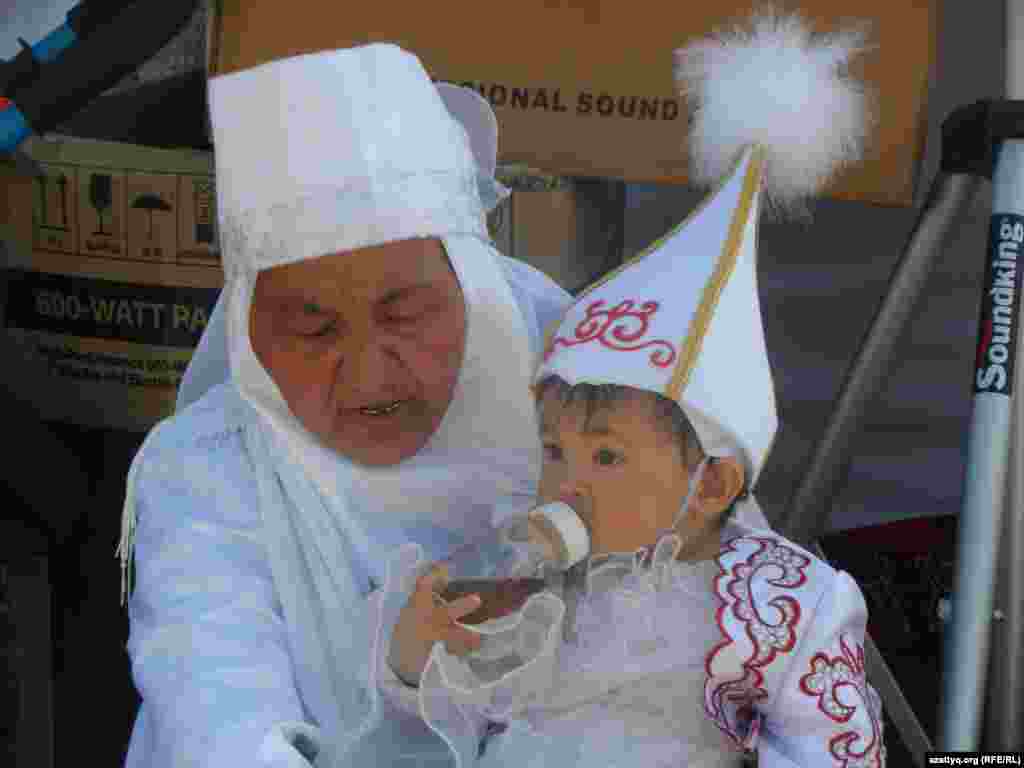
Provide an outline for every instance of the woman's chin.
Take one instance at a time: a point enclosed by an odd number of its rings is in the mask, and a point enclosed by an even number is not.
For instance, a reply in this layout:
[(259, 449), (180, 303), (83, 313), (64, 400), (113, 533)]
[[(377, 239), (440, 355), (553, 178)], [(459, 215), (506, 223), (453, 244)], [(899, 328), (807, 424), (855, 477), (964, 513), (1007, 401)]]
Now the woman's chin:
[(356, 464), (368, 467), (384, 467), (397, 465), (413, 457), (420, 451), (427, 440), (416, 435), (410, 434), (398, 439), (389, 440), (370, 445), (359, 443), (355, 444), (351, 441), (346, 441), (342, 444), (333, 446), (337, 452)]
[(413, 457), (420, 452), (429, 440), (431, 434), (426, 434), (421, 430), (407, 426), (399, 429), (386, 429), (348, 432), (344, 435), (335, 435), (325, 441), (334, 450), (354, 463), (365, 467), (383, 467), (396, 465)]
[(434, 414), (419, 400), (408, 400), (392, 412), (369, 413), (356, 409), (347, 409), (338, 411), (327, 428), (312, 430), (319, 438), (322, 444), (354, 463), (368, 467), (383, 467), (396, 465), (413, 457), (425, 447), (439, 427), (442, 420)]

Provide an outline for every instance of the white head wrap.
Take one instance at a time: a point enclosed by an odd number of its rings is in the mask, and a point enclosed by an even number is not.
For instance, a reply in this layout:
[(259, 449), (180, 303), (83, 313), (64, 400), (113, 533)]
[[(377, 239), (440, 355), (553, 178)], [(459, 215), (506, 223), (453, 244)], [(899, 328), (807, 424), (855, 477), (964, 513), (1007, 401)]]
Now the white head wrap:
[[(498, 124), (493, 111), (488, 102), (471, 89), (438, 82), (436, 87), (450, 114), (457, 119), (467, 135), (477, 168), (478, 190), (484, 211), (489, 213), (510, 193), (495, 177), (497, 154)], [(197, 401), (213, 387), (231, 378), (228, 350), (225, 310), (227, 291), (220, 296), (178, 388), (176, 407), (177, 412)]]

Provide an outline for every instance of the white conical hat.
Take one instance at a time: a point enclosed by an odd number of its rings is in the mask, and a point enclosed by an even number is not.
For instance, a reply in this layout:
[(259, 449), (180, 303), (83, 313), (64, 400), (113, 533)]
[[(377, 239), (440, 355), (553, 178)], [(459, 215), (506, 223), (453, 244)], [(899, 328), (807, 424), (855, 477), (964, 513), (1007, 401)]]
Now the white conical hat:
[[(375, 44), (288, 58), (211, 79), (209, 100), (214, 135), (224, 266), (227, 275), (238, 269), (256, 270), (401, 239), (459, 234), (488, 238), (481, 197), (481, 186), (496, 185), (491, 176), (496, 143), (496, 126), (477, 102), (449, 88), (426, 87), (431, 80), (417, 57), (391, 44)], [(480, 128), (470, 137), (460, 120)]]
[(769, 9), (754, 16), (750, 23), (698, 40), (675, 52), (677, 85), (695, 108), (688, 139), (694, 180), (718, 185), (696, 212), (650, 248), (582, 293), (556, 329), (549, 331), (545, 354), (533, 383), (555, 374), (569, 383), (614, 383), (655, 392), (679, 403), (694, 426), (705, 452), (713, 456), (736, 455), (746, 464), (748, 487), (753, 487), (766, 460), (778, 428), (775, 393), (766, 348), (757, 281), (757, 224), (763, 198), (777, 210), (798, 209), (805, 198), (818, 192), (837, 170), (860, 159), (871, 120), (866, 90), (846, 70), (851, 57), (865, 49), (865, 28), (856, 26), (826, 35), (815, 35), (800, 15), (778, 15)]
[(647, 250), (581, 293), (556, 330), (550, 331), (535, 382), (555, 374), (571, 385), (581, 383), (622, 385), (650, 391), (679, 403), (695, 427), (704, 450), (711, 455), (736, 455), (743, 459), (752, 485), (768, 454), (778, 426), (773, 382), (767, 354), (757, 287), (757, 222), (765, 165), (763, 151), (755, 145), (742, 151), (735, 168), (695, 213)]

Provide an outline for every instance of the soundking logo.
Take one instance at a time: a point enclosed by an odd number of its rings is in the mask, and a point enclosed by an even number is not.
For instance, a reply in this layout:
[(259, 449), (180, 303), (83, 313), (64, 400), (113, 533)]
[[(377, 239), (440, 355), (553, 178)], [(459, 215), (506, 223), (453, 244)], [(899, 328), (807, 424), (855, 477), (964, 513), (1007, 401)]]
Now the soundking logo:
[(992, 217), (990, 236), (990, 248), (991, 256), (986, 265), (978, 350), (974, 393), (986, 392), (1011, 396), (1013, 389), (1014, 364), (1020, 299), (1020, 284), (1018, 260), (1024, 236), (1024, 217), (1013, 214), (1000, 214)]

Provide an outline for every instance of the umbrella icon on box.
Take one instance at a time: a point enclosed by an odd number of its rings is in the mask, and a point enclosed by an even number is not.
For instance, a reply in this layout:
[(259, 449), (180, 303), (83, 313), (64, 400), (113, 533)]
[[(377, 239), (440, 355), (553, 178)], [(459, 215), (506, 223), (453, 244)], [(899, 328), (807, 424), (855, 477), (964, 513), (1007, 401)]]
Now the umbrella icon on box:
[(134, 209), (145, 210), (149, 212), (149, 226), (148, 239), (153, 240), (153, 211), (164, 211), (168, 212), (172, 210), (171, 206), (156, 194), (148, 193), (136, 197), (131, 206)]

